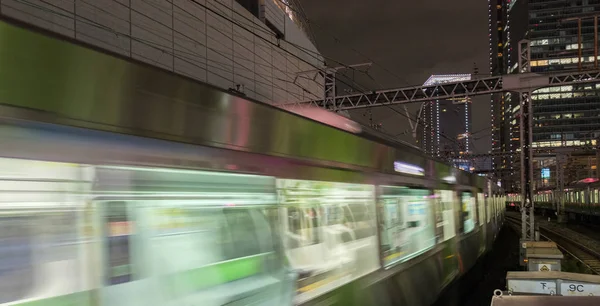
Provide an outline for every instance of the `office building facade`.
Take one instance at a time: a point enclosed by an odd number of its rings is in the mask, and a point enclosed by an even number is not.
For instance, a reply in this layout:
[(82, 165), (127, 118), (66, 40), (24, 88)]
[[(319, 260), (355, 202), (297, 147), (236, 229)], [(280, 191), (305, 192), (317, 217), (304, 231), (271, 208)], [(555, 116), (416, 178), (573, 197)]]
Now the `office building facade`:
[[(531, 42), (531, 68), (533, 72), (551, 72), (564, 70), (587, 69), (593, 68), (598, 56), (594, 54), (597, 41), (594, 37), (595, 33), (593, 16), (600, 16), (600, 0), (577, 0), (549, 1), (529, 0), (529, 38)], [(540, 89), (532, 93), (534, 117), (534, 126), (533, 147), (551, 147), (595, 145), (596, 138), (600, 135), (600, 84), (583, 84)], [(572, 17), (581, 17), (581, 28), (579, 24), (580, 20)]]
[[(543, 73), (594, 68), (597, 57), (594, 18), (595, 14), (600, 14), (600, 0), (490, 0), (489, 28), (490, 40), (490, 74), (494, 75), (518, 73), (518, 42), (523, 39), (530, 40), (531, 71)], [(561, 86), (536, 90), (531, 95), (533, 106), (533, 148), (568, 148), (576, 150), (586, 147), (596, 146), (597, 139), (600, 135), (600, 84), (587, 84), (579, 86)], [(492, 151), (495, 155), (493, 165), (509, 191), (517, 191), (509, 187), (518, 187), (515, 183), (520, 178), (517, 167), (520, 147), (519, 130), (519, 118), (520, 114), (519, 95), (512, 93), (492, 95)], [(565, 179), (569, 181), (581, 179), (578, 174), (574, 174)], [(535, 168), (534, 177), (542, 178), (541, 169)], [(552, 171), (548, 180), (551, 184), (557, 171)], [(573, 173), (588, 173), (588, 171), (574, 171)], [(536, 161), (539, 168), (544, 162)], [(546, 160), (544, 168), (549, 164)]]

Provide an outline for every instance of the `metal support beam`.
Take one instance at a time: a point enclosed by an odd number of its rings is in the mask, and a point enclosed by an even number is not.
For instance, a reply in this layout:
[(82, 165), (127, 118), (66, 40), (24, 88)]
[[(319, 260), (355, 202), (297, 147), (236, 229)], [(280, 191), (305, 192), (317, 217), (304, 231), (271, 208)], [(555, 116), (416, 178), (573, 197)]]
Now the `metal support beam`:
[(336, 94), (336, 69), (328, 69), (323, 73), (324, 79), (324, 107), (336, 111), (336, 106), (335, 102)]
[(530, 56), (529, 47), (530, 41), (528, 40), (521, 40), (518, 44), (518, 52), (519, 56), (518, 61), (519, 73), (527, 73), (531, 72), (530, 62), (531, 60)]
[[(337, 94), (336, 81), (336, 75), (337, 71), (344, 69), (354, 69), (360, 67), (368, 67), (372, 66), (372, 62), (366, 62), (368, 63), (353, 64), (321, 69), (314, 69), (305, 71), (301, 71), (296, 73), (296, 80), (299, 76), (306, 75), (312, 76), (311, 79), (315, 79), (317, 75), (321, 75), (324, 79), (324, 96), (323, 105), (319, 106), (335, 111), (337, 111), (336, 103), (335, 103)], [(297, 103), (293, 103), (297, 106), (303, 106)], [(296, 81), (294, 79), (294, 84)]]
[[(520, 136), (521, 154), (520, 158), (521, 170), (521, 196), (522, 232), (521, 241), (527, 241), (535, 240), (534, 208), (533, 193), (534, 195), (533, 184), (533, 152), (532, 148), (533, 138), (533, 115), (531, 91), (520, 91), (519, 95), (520, 99), (521, 112), (520, 117)], [(531, 69), (530, 64), (530, 42), (527, 40), (522, 40), (518, 42), (519, 60), (519, 73), (529, 73)]]
[(534, 222), (533, 181), (533, 151), (531, 148), (533, 132), (531, 98), (529, 92), (520, 92), (521, 113), (520, 118), (520, 132), (521, 154), (520, 162), (521, 164), (521, 192), (522, 204), (521, 208), (522, 220), (522, 241), (528, 241), (534, 240), (535, 235), (534, 230), (535, 226)]
[(581, 26), (582, 28), (582, 22), (581, 18), (578, 18), (578, 68), (581, 72), (582, 68), (582, 51), (583, 47), (582, 42), (582, 31)]
[[(406, 105), (403, 106), (403, 107), (410, 126), (411, 134), (414, 140), (417, 141), (418, 141), (417, 133), (417, 129), (419, 124), (420, 116), (420, 110), (419, 112), (416, 119), (414, 123), (413, 124), (413, 120), (411, 118), (410, 113)], [(421, 108), (422, 110), (422, 105)]]
[(597, 69), (598, 69), (598, 15), (595, 15), (594, 18), (594, 68)]
[[(424, 85), (365, 93), (335, 96), (335, 99), (314, 100), (287, 104), (288, 105), (312, 105), (329, 109), (344, 110), (377, 107), (388, 105), (396, 105), (410, 103), (453, 99), (510, 91), (518, 92), (525, 91), (530, 92), (539, 88), (570, 85), (600, 81), (600, 70), (590, 70), (590, 71), (543, 74), (525, 72), (525, 73), (488, 77), (470, 80), (431, 85)], [(528, 61), (524, 61), (523, 65), (528, 65)]]

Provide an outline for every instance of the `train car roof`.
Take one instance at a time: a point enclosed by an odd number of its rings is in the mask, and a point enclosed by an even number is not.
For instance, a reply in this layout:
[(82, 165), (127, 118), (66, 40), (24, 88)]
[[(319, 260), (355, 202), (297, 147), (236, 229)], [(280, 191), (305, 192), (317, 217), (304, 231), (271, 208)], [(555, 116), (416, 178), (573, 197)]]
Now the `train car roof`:
[[(0, 29), (11, 46), (0, 55), (0, 61), (7, 63), (0, 72), (0, 77), (5, 85), (0, 93), (0, 97), (11, 110), (11, 114), (16, 119), (24, 119), (106, 131), (256, 153), (325, 162), (327, 166), (395, 173), (394, 162), (401, 161), (425, 169), (431, 166), (432, 160), (438, 176), (443, 176), (452, 171), (450, 166), (427, 156), (413, 146), (366, 129), (358, 135), (282, 110), (276, 107), (234, 94), (179, 74), (59, 36), (39, 30), (33, 31), (1, 20)], [(478, 181), (478, 177), (462, 172), (458, 176), (473, 182)], [(27, 82), (28, 90), (23, 90), (22, 82)]]

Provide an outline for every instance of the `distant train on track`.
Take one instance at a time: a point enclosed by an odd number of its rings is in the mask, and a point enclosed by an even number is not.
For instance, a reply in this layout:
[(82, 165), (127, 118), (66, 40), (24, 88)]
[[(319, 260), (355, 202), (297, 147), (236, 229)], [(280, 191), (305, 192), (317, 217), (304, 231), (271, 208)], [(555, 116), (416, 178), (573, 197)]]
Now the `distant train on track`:
[(356, 135), (256, 102), (250, 101), (162, 70), (42, 35), (4, 22), (0, 26), (4, 41), (0, 58), (0, 237), (0, 305), (292, 305), (430, 305), (442, 290), (471, 268), (491, 246), (503, 222), (504, 198), (498, 197), (493, 183), (428, 158), (412, 147), (363, 134)]
[[(571, 219), (592, 219), (596, 220), (600, 219), (600, 182), (596, 179), (595, 178), (584, 179), (569, 185), (565, 188), (563, 198), (565, 211)], [(536, 211), (553, 212), (557, 211), (557, 204), (559, 200), (558, 193), (554, 188), (540, 189), (535, 192), (534, 197), (534, 207)], [(520, 206), (521, 198), (521, 194), (508, 194), (506, 206), (510, 209), (518, 209)]]

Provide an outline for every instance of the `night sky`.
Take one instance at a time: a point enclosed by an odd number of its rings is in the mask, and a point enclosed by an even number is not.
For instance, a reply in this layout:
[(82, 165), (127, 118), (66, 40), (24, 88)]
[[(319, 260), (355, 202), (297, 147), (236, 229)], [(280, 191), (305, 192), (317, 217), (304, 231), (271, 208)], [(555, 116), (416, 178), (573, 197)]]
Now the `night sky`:
[[(488, 2), (481, 0), (464, 0), (458, 1), (424, 0), (415, 1), (399, 0), (300, 0), (305, 12), (310, 22), (319, 50), (328, 60), (328, 66), (339, 66), (338, 61), (346, 65), (373, 61), (377, 63), (368, 70), (368, 74), (349, 70), (341, 80), (355, 87), (355, 92), (359, 92), (357, 83), (367, 90), (401, 87), (422, 84), (431, 74), (472, 73), (474, 64), (478, 66), (480, 74), (487, 74), (489, 70), (488, 15)], [(386, 107), (372, 108), (372, 117), (375, 123), (381, 123), (386, 133), (412, 142), (406, 118), (395, 113)], [(482, 96), (473, 99), (473, 132), (479, 131), (490, 126), (489, 96)], [(474, 152), (485, 153), (490, 149), (490, 131), (488, 129), (475, 135)], [(364, 110), (350, 112), (352, 118), (363, 123), (369, 122), (369, 114)], [(417, 104), (412, 104), (409, 109), (412, 116), (416, 116)], [(403, 110), (398, 105), (396, 110)]]

